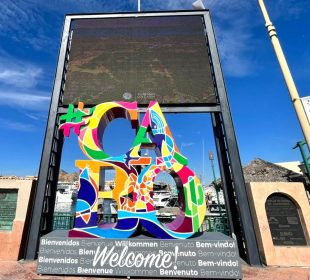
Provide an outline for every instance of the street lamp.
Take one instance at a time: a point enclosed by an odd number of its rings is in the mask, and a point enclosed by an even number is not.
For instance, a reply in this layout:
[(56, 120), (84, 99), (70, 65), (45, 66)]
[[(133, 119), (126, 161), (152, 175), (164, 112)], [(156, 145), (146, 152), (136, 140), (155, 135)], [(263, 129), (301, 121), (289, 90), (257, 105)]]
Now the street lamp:
[(263, 0), (258, 0), (263, 16), (265, 20), (265, 25), (270, 38), (272, 43), (281, 69), (288, 89), (290, 96), (291, 100), (293, 104), (301, 127), (309, 150), (310, 146), (310, 128), (308, 120), (301, 101), (296, 87), (290, 71), (283, 52), (279, 41), (277, 35), (276, 30), (271, 21), (268, 14), (265, 6)]
[(211, 168), (213, 173), (213, 183), (215, 188), (217, 199), (219, 209), (220, 219), (223, 227), (225, 228), (224, 221), (222, 214), (221, 203), (220, 204), (219, 194), (220, 188), (218, 184), (217, 183), (215, 174), (214, 161), (214, 155), (212, 151), (209, 151), (208, 156), (209, 154), (209, 159), (211, 164)]
[(202, 1), (203, 0), (198, 0), (192, 3), (192, 5), (193, 9), (198, 10), (205, 10), (205, 7)]

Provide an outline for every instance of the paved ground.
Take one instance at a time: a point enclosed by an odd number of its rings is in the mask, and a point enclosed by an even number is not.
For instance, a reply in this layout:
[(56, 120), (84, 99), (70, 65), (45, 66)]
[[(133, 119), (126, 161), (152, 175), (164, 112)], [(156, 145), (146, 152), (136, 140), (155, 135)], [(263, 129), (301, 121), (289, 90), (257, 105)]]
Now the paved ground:
[[(23, 261), (17, 262), (10, 262), (0, 261), (0, 280), (51, 280), (53, 279), (58, 280), (62, 279), (69, 280), (97, 280), (101, 280), (106, 279), (110, 280), (115, 279), (119, 280), (127, 278), (122, 277), (118, 278), (105, 278), (83, 277), (75, 277), (55, 276), (37, 275), (35, 271), (36, 271), (36, 261), (28, 262)], [(262, 279), (265, 280), (310, 280), (310, 268), (302, 268), (292, 267), (288, 268), (280, 267), (250, 267), (244, 264), (242, 269), (243, 273), (243, 279), (246, 280)]]

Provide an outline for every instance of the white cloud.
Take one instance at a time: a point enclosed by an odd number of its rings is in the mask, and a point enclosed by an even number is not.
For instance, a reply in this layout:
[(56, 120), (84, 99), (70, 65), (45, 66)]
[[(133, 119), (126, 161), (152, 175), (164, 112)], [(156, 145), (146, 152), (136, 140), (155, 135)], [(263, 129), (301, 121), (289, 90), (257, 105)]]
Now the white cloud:
[[(1, 14), (0, 19), (0, 36), (8, 38), (16, 42), (23, 44), (26, 48), (30, 46), (34, 49), (48, 52), (49, 50), (56, 51), (57, 44), (54, 44), (52, 41), (56, 35), (60, 30), (62, 23), (63, 14), (51, 15), (48, 10), (42, 8), (41, 2), (42, 3), (46, 2), (40, 0), (36, 1), (30, 0), (24, 1), (26, 0), (0, 0), (0, 7)], [(45, 19), (49, 17), (54, 17), (54, 23), (50, 23)]]
[(137, 4), (137, 0), (125, 0), (127, 1), (121, 0), (108, 1), (96, 0), (60, 0), (48, 1), (36, 0), (32, 0), (32, 2), (45, 8), (51, 10), (56, 11), (59, 13), (72, 13), (101, 12), (106, 13), (104, 12), (121, 11), (129, 11), (135, 8)]
[(0, 89), (0, 103), (3, 107), (3, 105), (7, 105), (13, 107), (20, 107), (25, 109), (34, 110), (47, 110), (50, 99), (50, 97), (46, 96), (46, 93), (39, 92), (35, 91), (32, 92), (34, 93), (25, 93), (17, 91), (12, 91), (8, 90)]
[(217, 39), (220, 55), (223, 65), (225, 76), (241, 77), (250, 75), (254, 73), (256, 66), (255, 58), (251, 54), (252, 46), (255, 45), (252, 28), (257, 25), (257, 23), (261, 18), (252, 16), (257, 12), (254, 8), (254, 4), (250, 1), (240, 0), (222, 1), (208, 0), (210, 10), (214, 20), (216, 37)]
[(4, 106), (17, 107), (30, 110), (47, 110), (50, 99), (49, 94), (37, 89), (38, 84), (42, 84), (42, 76), (43, 70), (39, 67), (28, 62), (16, 59), (8, 54), (0, 48), (0, 106)]
[(41, 75), (42, 71), (40, 68), (36, 68), (31, 66), (16, 67), (11, 65), (8, 69), (2, 69), (5, 67), (0, 67), (0, 83), (11, 85), (18, 87), (29, 88), (34, 86), (37, 84), (39, 76)]
[(226, 75), (237, 77), (241, 77), (246, 76), (252, 73), (256, 67), (256, 63), (254, 58), (250, 54), (251, 49), (254, 44), (255, 46), (255, 40), (250, 32), (244, 31), (246, 25), (240, 23), (229, 26), (225, 29), (218, 28), (221, 32), (216, 32), (220, 56), (223, 63), (224, 70)]
[(181, 149), (185, 147), (189, 147), (195, 144), (194, 142), (182, 142), (181, 145)]
[(1, 118), (0, 119), (0, 128), (2, 128), (8, 130), (24, 131), (25, 132), (33, 131), (35, 128), (35, 126), (31, 124), (24, 122), (26, 123), (13, 121), (7, 119)]
[(278, 18), (280, 17), (293, 18), (298, 18), (301, 14), (306, 13), (308, 13), (310, 8), (310, 2), (308, 1), (292, 0), (279, 0), (275, 1), (271, 1), (265, 2), (266, 7), (268, 11), (272, 21), (274, 21)]
[(37, 121), (41, 119), (38, 115), (34, 114), (26, 113), (25, 115), (29, 118), (33, 120)]
[(8, 85), (19, 88), (31, 88), (36, 86), (40, 78), (43, 70), (39, 67), (27, 62), (19, 60), (7, 54), (7, 53), (0, 49), (0, 85)]
[(171, 0), (162, 1), (160, 0), (141, 0), (141, 4), (142, 10), (154, 10), (152, 11), (161, 10), (179, 10), (192, 9), (192, 5), (191, 5), (194, 0), (193, 1), (185, 0), (177, 0), (179, 1)]

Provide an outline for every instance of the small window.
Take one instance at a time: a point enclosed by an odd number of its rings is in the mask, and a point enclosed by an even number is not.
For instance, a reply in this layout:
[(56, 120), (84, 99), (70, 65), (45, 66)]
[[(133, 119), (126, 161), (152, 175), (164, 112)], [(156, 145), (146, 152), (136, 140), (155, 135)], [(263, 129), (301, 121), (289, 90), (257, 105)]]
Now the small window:
[(0, 189), (0, 231), (11, 231), (13, 226), (13, 222), (15, 218), (17, 202), (18, 189)]

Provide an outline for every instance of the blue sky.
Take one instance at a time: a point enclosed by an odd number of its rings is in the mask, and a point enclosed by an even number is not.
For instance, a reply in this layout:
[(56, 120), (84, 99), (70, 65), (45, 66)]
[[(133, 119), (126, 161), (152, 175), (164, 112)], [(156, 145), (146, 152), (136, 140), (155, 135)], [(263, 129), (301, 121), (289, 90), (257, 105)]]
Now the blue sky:
[[(68, 13), (136, 11), (137, 1), (53, 0), (0, 0), (0, 130), (1, 142), (0, 151), (1, 155), (0, 174), (34, 175), (38, 172), (51, 92), (53, 84), (64, 14)], [(245, 164), (257, 157), (273, 162), (301, 160), (299, 152), (291, 148), (303, 137), (292, 106), (272, 47), (264, 27), (264, 22), (256, 1), (240, 0), (220, 1), (205, 1), (205, 6), (210, 9), (214, 24), (229, 99), (242, 162)], [(301, 97), (310, 95), (310, 52), (310, 2), (298, 0), (266, 0), (266, 5), (272, 20), (277, 29), (278, 35)], [(215, 148), (208, 115), (168, 115), (167, 119), (179, 147), (189, 159), (189, 165), (206, 181), (211, 178), (210, 166), (207, 158), (207, 152)], [(190, 9), (193, 1), (141, 0), (142, 10), (175, 10)], [(83, 156), (78, 151), (76, 137), (66, 141), (62, 166), (66, 171), (74, 171), (74, 160)], [(112, 126), (123, 128), (123, 124), (116, 123)], [(107, 148), (113, 149), (107, 139)]]

